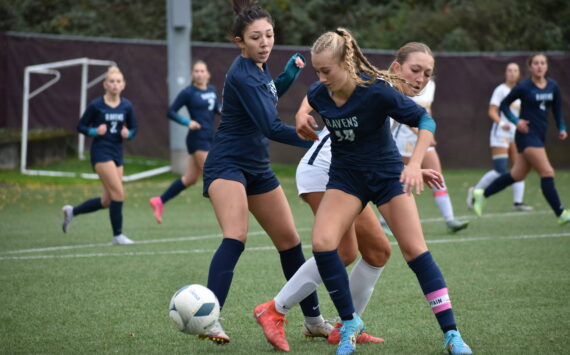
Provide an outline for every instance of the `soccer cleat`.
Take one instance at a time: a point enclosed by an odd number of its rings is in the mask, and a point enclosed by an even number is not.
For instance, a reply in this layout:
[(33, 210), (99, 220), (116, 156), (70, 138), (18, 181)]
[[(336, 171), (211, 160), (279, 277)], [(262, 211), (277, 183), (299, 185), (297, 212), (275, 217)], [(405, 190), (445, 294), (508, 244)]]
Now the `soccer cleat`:
[(534, 208), (531, 206), (525, 204), (521, 202), (519, 203), (513, 203), (513, 210), (518, 211), (532, 211)]
[(160, 197), (152, 197), (149, 201), (150, 206), (152, 207), (154, 216), (157, 222), (160, 224), (163, 222), (162, 216), (164, 208), (163, 202), (162, 201)]
[(445, 340), (444, 347), (450, 354), (455, 355), (468, 355), (472, 354), (472, 350), (470, 348), (463, 340), (459, 332), (455, 330), (450, 330), (445, 333)]
[[(384, 339), (370, 335), (363, 330), (356, 338), (356, 343), (361, 344), (371, 343), (375, 343), (379, 344), (384, 342)], [(338, 344), (340, 341), (340, 329), (343, 323), (337, 323), (334, 327), (333, 331), (329, 335), (327, 339), (329, 344)]]
[(312, 338), (320, 337), (327, 338), (333, 330), (333, 326), (329, 323), (324, 320), (320, 323), (315, 325), (309, 324), (305, 321), (303, 325), (304, 330), (303, 334), (307, 337)]
[(289, 352), (290, 348), (287, 340), (285, 336), (284, 325), (286, 322), (285, 316), (277, 311), (275, 307), (275, 300), (270, 301), (259, 305), (253, 310), (253, 315), (257, 322), (263, 329), (264, 334), (268, 342), (277, 350)]
[(384, 219), (380, 218), (381, 225), (383, 230), (388, 237), (394, 237), (394, 235), (393, 233)]
[(114, 236), (113, 240), (113, 244), (116, 245), (131, 245), (136, 243), (123, 234), (119, 234), (121, 235)]
[(467, 192), (467, 196), (466, 201), (468, 211), (473, 209), (473, 195), (474, 187), (469, 187)]
[(222, 345), (229, 343), (230, 339), (223, 329), (218, 319), (204, 334), (197, 335), (199, 339), (208, 339), (215, 343), (215, 344)]
[(473, 192), (474, 201), (473, 205), (473, 209), (476, 215), (480, 217), (482, 215), (485, 202), (484, 190), (482, 189), (475, 189)]
[(64, 216), (62, 224), (62, 229), (64, 233), (67, 233), (69, 226), (72, 221), (74, 216), (73, 213), (73, 206), (69, 205), (65, 205), (62, 209)]
[(558, 220), (559, 225), (561, 225), (562, 226), (567, 224), (570, 223), (570, 210), (566, 209), (565, 209), (559, 217)]
[(364, 325), (362, 321), (358, 315), (355, 312), (353, 315), (353, 319), (344, 321), (340, 330), (340, 341), (336, 351), (336, 355), (349, 355), (354, 353), (356, 349), (355, 350), (356, 339), (359, 334), (364, 330)]
[(469, 221), (461, 221), (454, 219), (451, 220), (446, 222), (448, 232), (451, 233), (455, 233), (459, 231), (467, 228), (469, 224)]

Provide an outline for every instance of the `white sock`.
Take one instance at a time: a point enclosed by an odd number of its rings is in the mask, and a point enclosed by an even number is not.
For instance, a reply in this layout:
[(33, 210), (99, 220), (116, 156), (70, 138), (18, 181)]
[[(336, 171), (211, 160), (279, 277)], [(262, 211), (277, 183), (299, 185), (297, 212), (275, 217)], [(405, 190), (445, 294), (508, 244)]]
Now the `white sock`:
[(494, 180), (500, 176), (502, 175), (495, 170), (491, 170), (484, 174), (484, 175), (475, 186), (475, 189), (486, 189)]
[(512, 185), (513, 191), (513, 202), (516, 203), (522, 203), (523, 201), (524, 191), (525, 187), (524, 180), (517, 182)]
[(436, 188), (433, 189), (435, 201), (438, 206), (443, 217), (446, 222), (454, 219), (453, 207), (452, 206), (445, 183), (444, 183), (442, 189)]
[(373, 267), (361, 258), (353, 268), (349, 277), (349, 285), (355, 311), (358, 315), (362, 315), (371, 298), (375, 285), (381, 274), (384, 267)]
[(287, 314), (288, 311), (316, 290), (318, 285), (322, 282), (315, 259), (312, 257), (306, 261), (287, 282), (274, 299), (276, 310), (283, 314)]

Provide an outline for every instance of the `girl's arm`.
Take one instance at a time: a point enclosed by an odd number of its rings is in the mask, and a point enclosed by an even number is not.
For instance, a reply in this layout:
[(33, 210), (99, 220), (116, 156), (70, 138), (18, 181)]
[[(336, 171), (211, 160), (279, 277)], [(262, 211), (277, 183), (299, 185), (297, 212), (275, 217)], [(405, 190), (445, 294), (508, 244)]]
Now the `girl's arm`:
[(93, 105), (90, 104), (82, 115), (76, 128), (78, 132), (90, 137), (94, 137), (98, 136), (97, 127), (91, 127), (97, 112)]
[(290, 87), (300, 74), (300, 73), (306, 62), (304, 57), (300, 54), (296, 53), (289, 59), (285, 66), (284, 70), (274, 81), (277, 91), (278, 97), (281, 97)]
[(167, 113), (167, 117), (185, 127), (189, 127), (191, 120), (190, 118), (187, 118), (178, 114), (178, 112), (183, 105), (189, 100), (186, 90), (182, 90), (178, 95), (173, 103), (169, 107)]

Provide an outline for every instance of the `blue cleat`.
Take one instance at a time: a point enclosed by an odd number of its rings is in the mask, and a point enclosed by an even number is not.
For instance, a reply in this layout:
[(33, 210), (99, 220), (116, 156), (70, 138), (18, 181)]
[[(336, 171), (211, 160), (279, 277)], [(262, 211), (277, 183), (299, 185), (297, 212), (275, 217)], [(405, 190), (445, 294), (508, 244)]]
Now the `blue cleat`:
[(464, 342), (459, 332), (455, 330), (450, 330), (445, 333), (445, 342), (444, 347), (450, 354), (455, 355), (471, 355), (472, 351), (468, 345)]
[(485, 202), (484, 190), (482, 189), (475, 189), (473, 192), (473, 197), (474, 201), (473, 205), (473, 209), (476, 215), (480, 217), (482, 215)]
[(336, 351), (336, 355), (349, 355), (355, 353), (355, 345), (357, 336), (364, 330), (364, 326), (363, 322), (359, 316), (355, 312), (353, 315), (354, 318), (351, 320), (344, 321), (340, 330), (340, 343)]

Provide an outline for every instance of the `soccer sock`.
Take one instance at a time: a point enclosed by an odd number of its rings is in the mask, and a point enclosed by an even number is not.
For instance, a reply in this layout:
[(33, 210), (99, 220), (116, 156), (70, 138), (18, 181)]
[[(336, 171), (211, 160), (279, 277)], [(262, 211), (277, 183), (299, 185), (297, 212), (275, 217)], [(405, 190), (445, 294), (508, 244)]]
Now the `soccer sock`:
[(496, 172), (500, 174), (503, 174), (507, 172), (508, 164), (508, 155), (504, 154), (506, 155), (497, 155), (493, 157), (493, 167)]
[(76, 216), (80, 214), (83, 214), (93, 212), (103, 208), (100, 197), (96, 197), (98, 198), (93, 198), (85, 201), (79, 205), (74, 207), (73, 210), (73, 215)]
[(541, 187), (543, 194), (545, 198), (556, 215), (558, 217), (561, 215), (564, 209), (560, 201), (558, 193), (555, 186), (553, 177), (542, 177), (541, 180)]
[(523, 179), (522, 181), (516, 182), (512, 185), (513, 191), (513, 201), (515, 204), (519, 204), (523, 202), (525, 184)]
[(433, 259), (430, 252), (427, 251), (407, 263), (412, 270), (413, 270), (417, 277), (423, 292), (435, 315), (440, 327), (444, 333), (450, 330), (457, 330), (451, 303), (445, 281), (439, 268)]
[(122, 227), (123, 217), (122, 213), (123, 201), (115, 201), (111, 200), (109, 210), (109, 214), (114, 237), (122, 234)]
[(361, 258), (351, 271), (349, 278), (349, 285), (354, 307), (357, 314), (361, 316), (369, 302), (374, 290), (374, 287), (382, 272), (385, 267), (376, 267), (369, 264), (363, 259)]
[(172, 198), (176, 196), (187, 187), (182, 183), (182, 178), (178, 178), (180, 179), (175, 180), (168, 188), (160, 197), (163, 203), (165, 203)]
[(485, 189), (484, 193), (484, 197), (488, 197), (502, 190), (515, 182), (510, 173), (505, 173), (496, 179)]
[(233, 276), (233, 271), (245, 247), (244, 243), (235, 239), (228, 238), (224, 238), (221, 244), (212, 258), (209, 270), (207, 287), (215, 294), (218, 299), (220, 306), (220, 310), (223, 307), (230, 288)]
[(349, 320), (353, 319), (354, 308), (350, 293), (348, 277), (345, 267), (338, 254), (337, 249), (331, 251), (319, 252), (313, 251), (318, 269), (322, 279), (336, 308), (338, 313), (342, 320)]
[(277, 311), (283, 314), (287, 314), (288, 311), (316, 290), (318, 285), (323, 282), (318, 270), (316, 262), (313, 256), (304, 263), (286, 283), (274, 299)]
[(477, 189), (486, 189), (494, 180), (498, 178), (501, 174), (494, 170), (490, 170), (485, 174), (483, 176), (475, 186), (474, 188)]
[[(287, 280), (291, 279), (294, 275), (305, 262), (305, 258), (302, 249), (301, 242), (298, 245), (290, 249), (279, 252), (283, 272)], [(307, 317), (316, 317), (320, 315), (319, 304), (316, 292), (315, 290), (314, 292), (300, 302), (300, 306), (304, 315)]]
[(432, 188), (435, 201), (443, 217), (446, 222), (454, 219), (453, 207), (452, 206), (445, 183), (443, 182), (443, 188), (435, 188), (437, 187)]

